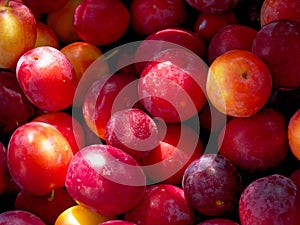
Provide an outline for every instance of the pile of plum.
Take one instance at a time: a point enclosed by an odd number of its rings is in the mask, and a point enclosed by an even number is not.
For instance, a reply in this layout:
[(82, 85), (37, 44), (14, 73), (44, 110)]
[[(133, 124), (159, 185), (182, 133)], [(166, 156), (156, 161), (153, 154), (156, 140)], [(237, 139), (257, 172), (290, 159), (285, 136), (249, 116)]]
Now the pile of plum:
[(300, 0), (55, 0), (0, 0), (0, 225), (154, 225), (300, 225), (300, 72)]

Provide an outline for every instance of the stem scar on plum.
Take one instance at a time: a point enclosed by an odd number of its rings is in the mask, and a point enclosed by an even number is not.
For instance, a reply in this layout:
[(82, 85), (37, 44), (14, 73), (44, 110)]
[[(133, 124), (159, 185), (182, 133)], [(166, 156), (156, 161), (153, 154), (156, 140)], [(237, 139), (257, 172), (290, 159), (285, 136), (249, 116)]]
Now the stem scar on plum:
[(241, 74), (241, 78), (245, 79), (245, 80), (249, 79), (250, 75), (250, 73), (248, 72), (244, 72)]

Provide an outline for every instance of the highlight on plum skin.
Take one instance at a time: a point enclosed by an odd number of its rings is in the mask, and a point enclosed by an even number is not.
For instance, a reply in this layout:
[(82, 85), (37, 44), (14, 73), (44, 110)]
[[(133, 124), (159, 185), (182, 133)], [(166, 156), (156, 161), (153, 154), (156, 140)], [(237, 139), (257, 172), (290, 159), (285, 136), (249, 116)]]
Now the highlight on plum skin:
[(47, 111), (59, 111), (71, 106), (73, 102), (73, 100), (78, 83), (73, 65), (71, 63), (64, 54), (57, 49), (47, 46), (43, 46), (34, 48), (24, 53), (19, 59), (16, 68), (16, 76), (19, 84), (26, 97), (39, 109)]
[(93, 144), (85, 147), (75, 154), (70, 163), (67, 173), (65, 185), (67, 190), (72, 198), (78, 203), (96, 212), (106, 216), (115, 216), (125, 213), (136, 205), (144, 195), (146, 184), (146, 178), (142, 169), (136, 160), (127, 153), (115, 147), (104, 144)]
[(17, 185), (22, 189), (27, 191), (32, 194), (40, 196), (50, 193), (54, 189), (64, 187), (68, 168), (73, 155), (72, 149), (69, 143), (62, 133), (53, 126), (49, 124), (41, 122), (29, 122), (17, 128), (12, 135), (7, 148), (7, 164), (10, 173)]

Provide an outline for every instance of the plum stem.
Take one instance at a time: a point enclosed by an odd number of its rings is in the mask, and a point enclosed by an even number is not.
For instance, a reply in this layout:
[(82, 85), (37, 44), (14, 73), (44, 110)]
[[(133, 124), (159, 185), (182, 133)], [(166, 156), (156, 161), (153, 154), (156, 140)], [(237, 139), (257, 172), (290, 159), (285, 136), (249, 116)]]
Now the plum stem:
[(55, 191), (52, 189), (50, 196), (48, 199), (48, 201), (52, 201), (54, 199), (55, 195)]
[(6, 0), (5, 3), (5, 7), (8, 7), (9, 5), (9, 0)]

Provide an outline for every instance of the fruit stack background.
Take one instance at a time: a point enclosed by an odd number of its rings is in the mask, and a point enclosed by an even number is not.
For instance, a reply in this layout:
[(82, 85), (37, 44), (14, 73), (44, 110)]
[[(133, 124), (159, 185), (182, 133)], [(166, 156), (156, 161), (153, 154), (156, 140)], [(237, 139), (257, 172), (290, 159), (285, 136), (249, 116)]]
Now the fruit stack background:
[(300, 0), (38, 0), (0, 0), (0, 225), (20, 224), (55, 225), (281, 225), (300, 225), (300, 72)]

